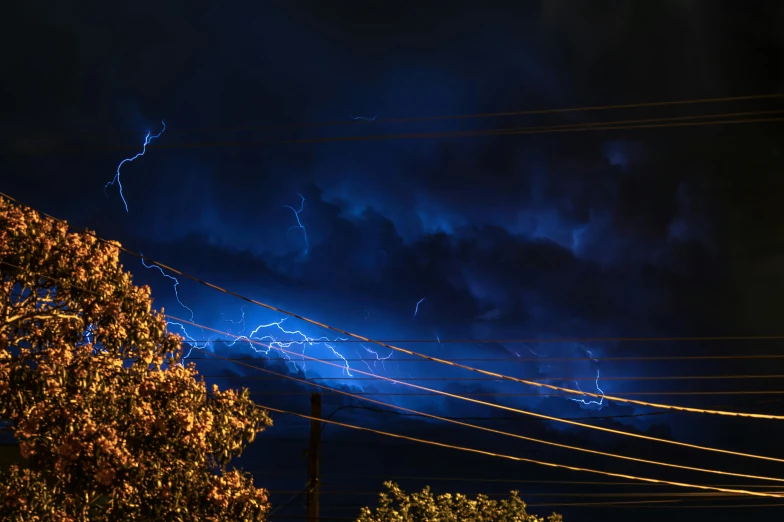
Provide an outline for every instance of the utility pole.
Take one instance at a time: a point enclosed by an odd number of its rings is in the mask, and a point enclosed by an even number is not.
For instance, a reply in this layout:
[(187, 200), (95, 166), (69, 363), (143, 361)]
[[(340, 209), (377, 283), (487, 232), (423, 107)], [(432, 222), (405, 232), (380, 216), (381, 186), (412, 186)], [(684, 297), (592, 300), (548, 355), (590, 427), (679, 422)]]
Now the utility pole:
[(322, 406), (320, 393), (313, 393), (311, 396), (311, 413), (310, 438), (310, 443), (308, 455), (308, 482), (307, 511), (307, 522), (319, 522), (319, 495), (320, 491), (319, 474), (319, 453), (321, 433), (321, 428)]

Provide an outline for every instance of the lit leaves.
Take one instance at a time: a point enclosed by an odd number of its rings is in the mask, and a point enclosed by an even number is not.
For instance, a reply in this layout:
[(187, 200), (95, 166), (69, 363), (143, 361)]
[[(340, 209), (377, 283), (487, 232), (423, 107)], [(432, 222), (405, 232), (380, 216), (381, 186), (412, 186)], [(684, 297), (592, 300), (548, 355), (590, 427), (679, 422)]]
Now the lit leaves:
[(66, 226), (0, 200), (0, 418), (10, 422), (30, 469), (13, 469), (0, 479), (0, 511), (12, 520), (47, 520), (67, 522), (88, 520), (263, 521), (269, 506), (265, 490), (256, 488), (250, 475), (222, 470), (261, 431), (272, 424), (268, 414), (252, 403), (246, 391), (207, 389), (193, 367), (179, 365), (181, 337), (167, 333), (164, 318), (152, 310), (149, 287), (137, 287), (119, 263), (119, 244), (99, 242), (88, 234), (69, 234)]
[[(446, 494), (434, 496), (428, 486), (418, 493), (407, 494), (392, 482), (385, 482), (386, 491), (380, 494), (378, 506), (374, 509), (367, 507), (363, 508), (357, 522), (463, 522), (469, 520), (477, 522), (544, 522), (543, 518), (526, 513), (525, 504), (514, 490), (508, 499), (498, 501), (492, 500), (482, 494), (473, 499), (461, 494)], [(561, 515), (554, 514), (547, 518), (548, 522), (561, 522)]]

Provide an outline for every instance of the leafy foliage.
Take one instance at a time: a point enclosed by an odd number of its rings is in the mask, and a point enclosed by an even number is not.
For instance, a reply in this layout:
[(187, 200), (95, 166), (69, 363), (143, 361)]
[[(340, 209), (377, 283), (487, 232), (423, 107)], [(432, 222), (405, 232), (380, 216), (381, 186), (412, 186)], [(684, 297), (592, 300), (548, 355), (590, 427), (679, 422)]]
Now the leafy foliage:
[[(419, 493), (407, 494), (394, 482), (385, 482), (386, 491), (381, 493), (378, 506), (373, 510), (367, 507), (363, 507), (357, 522), (463, 522), (467, 521), (478, 522), (544, 522), (545, 519), (526, 512), (526, 505), (518, 495), (518, 491), (512, 491), (510, 498), (499, 501), (492, 500), (483, 494), (472, 500), (461, 494), (446, 494), (434, 496), (428, 486)], [(563, 518), (555, 513), (546, 518), (548, 522), (561, 522)]]
[(266, 412), (255, 406), (246, 391), (220, 390), (215, 385), (209, 394), (192, 365), (182, 366), (180, 337), (167, 332), (163, 315), (153, 311), (149, 287), (137, 287), (119, 262), (119, 243), (103, 243), (88, 234), (69, 233), (66, 225), (0, 200), (0, 419), (10, 422), (30, 469), (13, 468), (0, 478), (0, 508), (7, 520), (78, 521), (85, 520), (264, 521), (269, 506), (266, 491), (254, 487), (251, 475), (224, 469), (227, 463), (272, 422)]

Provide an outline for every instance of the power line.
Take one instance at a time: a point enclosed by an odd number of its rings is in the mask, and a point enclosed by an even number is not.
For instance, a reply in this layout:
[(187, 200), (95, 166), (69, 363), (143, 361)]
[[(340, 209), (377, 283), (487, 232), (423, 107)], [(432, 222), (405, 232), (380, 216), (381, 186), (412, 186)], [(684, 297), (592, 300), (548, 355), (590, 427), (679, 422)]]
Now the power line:
[(444, 448), (452, 449), (528, 463), (555, 468), (598, 474), (612, 477), (651, 483), (655, 483), (708, 491), (718, 491), (728, 493), (773, 498), (784, 498), (783, 495), (747, 490), (733, 489), (663, 480), (591, 469), (547, 462), (515, 456), (449, 444), (365, 427), (348, 424), (332, 420), (320, 419), (307, 415), (264, 405), (256, 405), (261, 408), (278, 413), (296, 416), (304, 419), (315, 420), (343, 427), (386, 436)]
[[(526, 491), (524, 495), (529, 498), (550, 497), (562, 498), (577, 497), (600, 498), (655, 498), (670, 497), (695, 498), (709, 500), (718, 500), (732, 498), (739, 498), (734, 494), (729, 494), (717, 492), (629, 492), (603, 493), (592, 492), (542, 493)], [(379, 491), (337, 491), (321, 490), (321, 495), (346, 496), (354, 495), (361, 496), (379, 495)], [(490, 497), (508, 496), (510, 492), (496, 493), (470, 492), (461, 491), (461, 494), (468, 496), (483, 495)], [(270, 493), (279, 494), (300, 493), (295, 490), (266, 490)], [(784, 493), (778, 490), (772, 490), (767, 493)]]
[[(288, 128), (294, 128), (367, 125), (371, 123), (402, 123), (447, 120), (475, 119), (497, 117), (562, 114), (576, 112), (595, 112), (600, 111), (701, 104), (773, 99), (784, 97), (780, 92), (772, 94), (706, 98), (658, 102), (644, 102), (628, 104), (603, 105), (553, 109), (543, 109), (452, 115), (409, 117), (375, 119), (371, 122), (360, 120), (346, 120), (304, 123), (275, 124), (235, 127), (223, 127), (176, 129), (169, 130), (166, 134), (177, 134), (211, 132), (236, 132), (260, 130), (272, 130)], [(146, 134), (146, 132), (125, 131), (108, 133), (104, 131), (102, 135), (117, 134), (126, 134), (131, 135)], [(90, 131), (82, 134), (94, 136), (97, 131)], [(81, 133), (68, 132), (70, 136), (76, 135)]]
[[(782, 420), (784, 416), (741, 412), (732, 412), (663, 404), (579, 391), (549, 384), (521, 379), (430, 356), (388, 344), (375, 341), (341, 329), (333, 327), (249, 298), (221, 288), (209, 283), (204, 283), (227, 294), (236, 296), (253, 304), (291, 316), (317, 326), (382, 346), (389, 349), (431, 361), (497, 378), (500, 380), (516, 382), (539, 388), (552, 390), (574, 395), (587, 396), (611, 400), (618, 402), (686, 412), (711, 414), (724, 416)], [(195, 326), (202, 329), (230, 337), (239, 337), (231, 334), (171, 315), (165, 315), (171, 319)], [(257, 343), (268, 348), (272, 348), (283, 353), (290, 353), (298, 357), (314, 360), (318, 359), (296, 353), (264, 343)], [(435, 390), (410, 383), (402, 382), (402, 384), (430, 392)], [(376, 376), (355, 368), (354, 372), (369, 376)], [(379, 379), (395, 382), (394, 379), (378, 376)], [(322, 361), (322, 363), (334, 366), (339, 365)], [(475, 401), (464, 396), (460, 399)], [(502, 407), (497, 404), (493, 407)], [(244, 342), (252, 342), (251, 339)], [(488, 405), (492, 403), (481, 403)]]
[[(627, 436), (709, 451), (774, 461), (779, 460), (774, 458), (750, 454), (735, 452), (674, 441), (602, 427), (577, 422), (567, 419), (554, 417), (487, 402), (420, 386), (403, 382), (402, 385), (424, 390), (437, 394), (518, 413), (543, 420), (549, 420)], [(347, 395), (356, 396), (352, 394), (290, 376), (286, 376), (286, 378)], [(242, 363), (221, 357), (214, 354), (209, 355), (272, 374), (282, 376), (282, 374), (244, 363)], [(360, 399), (394, 408), (401, 409), (397, 406), (362, 397), (355, 396)], [(40, 274), (35, 274), (56, 281), (57, 279)], [(274, 348), (280, 351), (288, 353), (294, 353), (280, 348)], [(318, 360), (312, 357), (302, 354), (303, 358)], [(264, 344), (258, 341), (249, 341), (255, 344)], [(202, 325), (185, 321), (198, 327)], [(16, 266), (4, 261), (0, 261), (11, 266)], [(368, 374), (359, 370), (354, 370), (360, 373)], [(205, 326), (206, 329), (218, 331)]]
[[(242, 295), (213, 284), (154, 260), (148, 259), (150, 263), (158, 265), (162, 269), (168, 270), (225, 294), (233, 296), (260, 307), (298, 319), (315, 326), (329, 330), (360, 340), (377, 345), (412, 356), (485, 375), (540, 388), (548, 389), (585, 397), (593, 397), (611, 401), (679, 411), (726, 416), (776, 420), (784, 420), (784, 416), (776, 415), (721, 411), (649, 402), (581, 391), (529, 380), (521, 379), (431, 356), (378, 341), (325, 324)], [(101, 238), (94, 233), (85, 231), (84, 233), (108, 244), (112, 244), (117, 248), (138, 258), (145, 259), (141, 254), (121, 246), (116, 242), (110, 242)], [(177, 318), (173, 316), (167, 316), (184, 323), (195, 325), (192, 321)], [(203, 329), (230, 336), (230, 334), (213, 329), (202, 327)], [(62, 223), (68, 224), (47, 214), (39, 212), (41, 214)], [(1, 195), (14, 202), (19, 202), (0, 191)]]
[[(749, 341), (784, 340), (784, 335), (770, 335), (768, 336), (697, 336), (647, 337), (643, 336), (633, 337), (575, 337), (553, 338), (529, 338), (483, 339), (396, 339), (389, 340), (385, 339), (378, 340), (382, 342), (436, 344), (553, 344), (561, 343), (566, 344), (581, 344), (597, 342), (649, 342), (698, 341)], [(199, 339), (192, 342), (199, 342), (230, 343), (236, 341), (219, 339)], [(329, 342), (341, 344), (366, 342), (356, 339), (338, 339)], [(277, 342), (288, 343), (297, 343), (304, 341), (301, 339), (282, 339)]]
[[(569, 417), (562, 417), (563, 419), (572, 420), (607, 420), (623, 418), (636, 418), (649, 416), (666, 415), (673, 413), (668, 411), (660, 411), (656, 412), (650, 412), (631, 414), (603, 415), (591, 416)], [(447, 419), (467, 421), (471, 420), (476, 421), (528, 421), (541, 420), (529, 417), (483, 416), (442, 416)], [(353, 405), (342, 405), (338, 408), (353, 409), (357, 409), (401, 416), (422, 417), (420, 414), (409, 413), (405, 413), (377, 408)], [(754, 401), (754, 404), (774, 402), (781, 402), (781, 399), (775, 399), (772, 401)], [(364, 397), (357, 398), (364, 400)], [(394, 408), (394, 405), (389, 406)]]
[[(622, 481), (584, 481), (562, 480), (541, 480), (505, 479), (482, 477), (427, 476), (393, 475), (385, 475), (354, 473), (350, 474), (333, 474), (329, 473), (321, 476), (328, 478), (355, 478), (389, 480), (447, 481), (454, 482), (469, 482), (515, 484), (525, 484), (576, 485), (607, 486), (640, 487), (670, 487), (666, 484), (639, 483)], [(305, 473), (249, 469), (243, 470), (256, 475), (281, 475), (301, 477)], [(766, 489), (773, 487), (769, 485), (736, 484), (713, 484), (716, 486), (734, 488)]]
[[(533, 362), (537, 361), (550, 362), (602, 361), (629, 361), (633, 362), (646, 361), (698, 360), (733, 360), (758, 359), (762, 360), (777, 359), (784, 359), (784, 354), (756, 354), (758, 355), (692, 356), (672, 356), (608, 357), (580, 357), (576, 358), (562, 357), (540, 358), (510, 357), (492, 358), (460, 357), (452, 358), (451, 361), (476, 362)], [(367, 361), (367, 358), (322, 358), (318, 361), (341, 362), (356, 362)], [(402, 358), (390, 359), (390, 362), (400, 363), (417, 362), (431, 362), (418, 358)], [(266, 360), (261, 356), (231, 356), (230, 360)], [(238, 344), (249, 342), (244, 340), (237, 340)], [(201, 360), (205, 358), (191, 357), (192, 360)], [(275, 360), (287, 361), (285, 359), (279, 358)], [(187, 341), (182, 341), (187, 345)]]
[[(483, 431), (490, 432), (529, 441), (578, 451), (627, 460), (710, 473), (737, 476), (742, 476), (737, 474), (712, 470), (708, 470), (623, 456), (546, 441), (536, 439), (459, 421), (417, 411), (397, 405), (391, 404), (361, 396), (361, 394), (332, 389), (331, 393), (338, 394), (363, 400), (383, 406), (418, 415)], [(683, 446), (695, 449), (700, 449), (727, 454), (756, 458), (778, 462), (784, 462), (784, 460), (770, 457), (758, 456), (718, 449), (659, 439), (644, 435), (634, 434), (617, 430), (582, 424), (562, 419), (557, 420), (617, 434), (621, 434)], [(288, 376), (256, 366), (255, 369), (266, 373), (285, 377), (290, 380), (325, 390), (331, 390), (329, 387), (292, 376)], [(542, 418), (556, 419), (539, 414), (510, 408), (511, 410)], [(441, 392), (436, 392), (442, 394), (465, 399), (465, 397)], [(751, 478), (767, 480), (769, 478), (754, 477), (746, 474), (744, 478)], [(254, 367), (246, 363), (236, 363), (245, 366)], [(778, 479), (772, 478), (773, 481), (784, 481), (784, 479)], [(220, 360), (220, 356), (211, 354)], [(412, 386), (406, 383), (401, 383), (407, 386)]]
[[(711, 505), (681, 505), (673, 506), (645, 505), (639, 506), (634, 509), (645, 508), (651, 509), (656, 508), (696, 509), (715, 509), (738, 508), (757, 508), (784, 507), (784, 503), (774, 503), (772, 504), (733, 504)], [(584, 507), (606, 507), (610, 508), (615, 507), (623, 507), (613, 504), (606, 505), (600, 505), (590, 506), (584, 505)], [(549, 505), (547, 504), (539, 504), (535, 505), (531, 504), (530, 507), (544, 507)], [(565, 504), (557, 504), (562, 506)]]
[[(784, 395), (784, 390), (765, 391), (763, 390), (753, 391), (695, 391), (673, 392), (622, 392), (626, 396), (700, 396), (723, 395)], [(492, 392), (482, 392), (470, 393), (460, 394), (465, 397), (571, 397), (573, 394), (540, 393), (514, 393)], [(431, 393), (377, 392), (354, 392), (358, 395), (387, 396), (397, 396), (436, 397)], [(309, 395), (309, 392), (291, 391), (259, 391), (250, 393), (253, 395), (278, 395), (282, 396), (297, 395)], [(333, 389), (332, 391), (324, 392), (327, 395), (340, 393)]]
[[(768, 460), (778, 460), (768, 457), (756, 456), (712, 448), (706, 448), (699, 446), (653, 438), (637, 434), (633, 434), (601, 427), (587, 425), (534, 413), (476, 400), (470, 398), (426, 388), (408, 383), (400, 383), (416, 388), (476, 403), (504, 409), (538, 417), (544, 419), (553, 420), (610, 432), (652, 440), (658, 440), (663, 442), (695, 448), (706, 449), (713, 451), (753, 457)], [(227, 335), (227, 333), (205, 327), (206, 329)], [(200, 327), (202, 326), (190, 321), (180, 320), (182, 321)], [(275, 348), (281, 351), (286, 351), (279, 348)], [(308, 359), (314, 359), (308, 356), (307, 356)], [(366, 373), (357, 370), (360, 373)]]
[[(419, 133), (308, 138), (280, 140), (226, 141), (199, 142), (172, 144), (149, 144), (147, 149), (180, 149), (259, 146), (263, 145), (304, 144), (339, 142), (384, 141), (411, 139), (448, 139), (489, 136), (502, 136), (580, 132), (669, 128), (680, 128), (700, 126), (783, 122), (784, 118), (757, 118), (691, 122), (675, 122), (678, 120), (727, 116), (719, 114), (702, 116), (652, 119), (647, 121), (660, 121), (664, 123), (635, 124), (636, 120), (621, 120), (613, 122), (602, 122), (548, 126), (538, 126), (515, 128), (503, 128), (468, 131), (454, 131)], [(129, 145), (115, 145), (107, 146), (92, 145), (83, 147), (68, 147), (60, 150), (71, 153), (83, 150), (126, 150), (137, 147)], [(40, 154), (54, 149), (50, 148), (37, 150)], [(777, 113), (783, 111), (763, 111), (767, 113)], [(33, 151), (27, 150), (26, 155)]]
[[(550, 420), (626, 436), (676, 445), (680, 446), (733, 455), (772, 461), (782, 461), (781, 459), (719, 449), (674, 441), (602, 427), (575, 422), (567, 419), (554, 417), (510, 407), (486, 402), (464, 396), (453, 394), (408, 383), (399, 383), (405, 386), (413, 387), (441, 395), (459, 399), (470, 402), (519, 413), (545, 420)], [(332, 389), (325, 386), (286, 375), (287, 378), (321, 388), (329, 389), (336, 393), (352, 396), (356, 395), (350, 393)], [(227, 361), (250, 367), (265, 372), (281, 376), (283, 375), (263, 368), (227, 359)], [(180, 320), (195, 326), (227, 335), (231, 335), (190, 321)], [(356, 396), (361, 399), (398, 409), (406, 409), (398, 406)], [(35, 274), (41, 277), (46, 277), (51, 280), (58, 280), (47, 275)], [(274, 349), (288, 353), (294, 353), (278, 347)], [(318, 360), (312, 357), (302, 354), (303, 358)], [(257, 344), (264, 344), (258, 341), (248, 341)], [(477, 429), (487, 430), (487, 428), (477, 426)], [(354, 370), (360, 373), (368, 374), (359, 370)], [(423, 417), (431, 415), (422, 413)], [(210, 354), (215, 357), (222, 358), (214, 354)], [(3, 261), (2, 263), (15, 266)], [(430, 417), (440, 419), (434, 415)]]
[[(606, 508), (627, 508), (633, 505), (634, 509), (645, 508), (674, 508), (676, 509), (685, 508), (721, 509), (727, 507), (733, 508), (762, 507), (782, 507), (784, 504), (780, 503), (756, 504), (730, 504), (708, 505), (704, 504), (683, 506), (679, 504), (685, 499), (663, 499), (661, 500), (608, 501), (596, 502), (568, 502), (526, 503), (526, 507), (583, 507)], [(331, 506), (325, 509), (336, 510), (354, 510), (359, 511), (363, 506)], [(720, 500), (729, 500), (728, 496), (722, 496), (722, 497), (699, 499), (704, 502)], [(345, 520), (355, 520), (353, 519), (345, 518)]]
[[(637, 376), (615, 377), (602, 377), (601, 381), (651, 381), (700, 380), (734, 380), (757, 379), (779, 379), (784, 378), (784, 374), (767, 374), (751, 375), (739, 374), (738, 375), (674, 376)], [(467, 381), (474, 382), (500, 382), (499, 379), (486, 377), (390, 377), (396, 381), (451, 381), (463, 382)], [(219, 375), (199, 374), (206, 378), (236, 379), (257, 381), (280, 380), (282, 377), (270, 377), (239, 375)], [(590, 377), (526, 377), (530, 380), (541, 381), (581, 381), (585, 380), (596, 381), (596, 376)], [(314, 380), (369, 381), (379, 380), (378, 377), (347, 377), (309, 377)]]
[[(779, 462), (784, 462), (784, 460), (775, 458), (725, 450), (659, 438), (632, 432), (626, 432), (610, 428), (582, 423), (561, 418), (485, 401), (440, 390), (425, 387), (407, 382), (399, 382), (400, 385), (417, 389), (435, 394), (453, 398), (476, 404), (487, 406), (544, 420), (548, 420), (625, 436), (707, 451)], [(241, 362), (235, 361), (204, 351), (213, 357), (225, 360), (270, 374), (285, 375), (264, 368)], [(304, 354), (297, 354), (279, 347), (273, 347), (262, 342), (253, 340), (251, 343), (259, 345), (285, 353), (289, 353), (300, 356), (304, 359), (319, 361), (315, 358)], [(342, 394), (350, 394), (342, 390), (339, 390), (287, 375), (288, 380), (303, 381), (309, 385), (329, 390), (333, 393)], [(188, 320), (176, 319), (191, 325), (225, 335), (232, 335)], [(372, 375), (361, 370), (353, 369), (357, 374)], [(393, 379), (379, 376), (379, 378), (396, 383)], [(324, 363), (332, 366), (344, 368), (334, 363)], [(396, 405), (382, 404), (400, 409)], [(370, 403), (374, 400), (365, 399)]]

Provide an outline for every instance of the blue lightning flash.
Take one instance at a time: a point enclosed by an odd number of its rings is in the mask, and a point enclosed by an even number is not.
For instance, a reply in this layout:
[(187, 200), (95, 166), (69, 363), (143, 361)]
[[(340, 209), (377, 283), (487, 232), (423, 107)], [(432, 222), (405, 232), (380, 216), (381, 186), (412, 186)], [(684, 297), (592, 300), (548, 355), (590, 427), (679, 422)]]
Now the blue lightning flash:
[(289, 228), (289, 231), (296, 228), (302, 229), (305, 246), (304, 254), (307, 255), (309, 251), (309, 242), (307, 232), (305, 228), (300, 219), (300, 214), (304, 209), (305, 199), (302, 195), (298, 193), (298, 194), (301, 199), (301, 205), (298, 211), (291, 206), (286, 205), (284, 208), (288, 208), (294, 213), (297, 224)]
[[(249, 343), (250, 347), (257, 353), (268, 355), (270, 350), (276, 348), (288, 349), (295, 345), (303, 347), (301, 352), (303, 356), (300, 367), (297, 366), (297, 362), (292, 360), (290, 356), (285, 352), (280, 352), (286, 359), (293, 363), (294, 367), (300, 369), (304, 372), (306, 369), (304, 356), (307, 346), (322, 345), (328, 348), (337, 357), (343, 360), (345, 364), (343, 372), (350, 377), (353, 376), (351, 372), (351, 368), (347, 359), (330, 344), (335, 341), (345, 341), (345, 338), (331, 339), (326, 337), (312, 338), (298, 330), (290, 331), (283, 328), (282, 324), (287, 318), (281, 320), (267, 324), (263, 324), (258, 326), (246, 336), (245, 335), (236, 337), (228, 346), (233, 346), (238, 342), (244, 341)], [(258, 335), (260, 330), (275, 327), (282, 333), (292, 336), (298, 336), (302, 338), (289, 341), (278, 341), (275, 336), (267, 334), (263, 335)], [(268, 346), (265, 348), (259, 348), (251, 342), (252, 340), (265, 342)]]
[[(240, 320), (236, 321), (230, 319), (226, 320), (226, 321), (236, 325), (237, 324), (241, 324), (243, 329), (236, 333), (240, 335), (244, 332), (246, 327), (245, 312), (245, 306), (241, 306), (241, 316)], [(228, 333), (232, 333), (231, 329), (230, 328)]]
[[(581, 403), (585, 405), (594, 405), (598, 406), (601, 411), (602, 405), (603, 407), (604, 393), (599, 386), (600, 374), (600, 369), (597, 368), (596, 373), (595, 386), (601, 397), (599, 401), (593, 400), (587, 400), (583, 399), (569, 398), (570, 400)], [(581, 347), (587, 355), (591, 358), (594, 363), (598, 364), (598, 360), (594, 358), (591, 351), (583, 347)], [(576, 388), (582, 392), (578, 382), (575, 381)]]
[[(599, 401), (593, 400), (589, 400), (587, 401), (584, 399), (569, 398), (570, 400), (581, 403), (587, 405), (597, 405), (601, 410), (603, 403), (604, 393), (599, 386), (600, 372), (597, 368), (597, 374), (595, 382), (595, 386), (597, 390), (602, 396)], [(582, 392), (580, 388), (579, 383), (575, 380), (575, 384), (578, 390)]]
[(129, 208), (123, 193), (123, 187), (121, 181), (121, 169), (124, 164), (128, 162), (132, 162), (146, 153), (146, 149), (152, 140), (159, 138), (166, 128), (165, 122), (162, 121), (162, 130), (156, 135), (151, 135), (151, 131), (148, 131), (145, 138), (142, 151), (134, 156), (121, 161), (116, 170), (115, 175), (112, 180), (107, 183), (104, 188), (104, 193), (108, 195), (106, 192), (107, 188), (111, 185), (117, 184), (119, 189), (119, 193), (124, 205), (126, 212), (129, 212)]
[(141, 261), (144, 267), (149, 269), (153, 268), (157, 269), (164, 277), (173, 281), (174, 281), (173, 288), (176, 299), (179, 304), (190, 313), (190, 321), (193, 322), (194, 318), (194, 313), (192, 309), (181, 302), (178, 290), (179, 282), (177, 278), (165, 273), (163, 269), (159, 266), (155, 264), (148, 265), (145, 261), (143, 255), (140, 251)]
[(370, 365), (367, 360), (363, 359), (361, 354), (360, 354), (358, 350), (355, 350), (355, 352), (358, 356), (358, 357), (366, 366), (371, 374), (375, 375), (375, 373)]
[(416, 303), (415, 307), (414, 316), (416, 317), (418, 313), (420, 304), (425, 300), (425, 297), (423, 297)]
[(349, 118), (355, 121), (361, 120), (364, 121), (372, 122), (376, 120), (376, 119), (380, 113), (377, 113), (377, 114), (371, 117), (356, 116), (356, 117), (350, 115), (349, 113)]
[(381, 362), (382, 367), (386, 372), (385, 361), (391, 357), (394, 352), (395, 351), (391, 351), (386, 357), (380, 357), (377, 352), (367, 347), (363, 344), (360, 344), (361, 347), (365, 349), (369, 353), (374, 355), (376, 359), (373, 364), (375, 367), (378, 362)]
[(530, 353), (538, 357), (539, 357), (541, 356), (542, 355), (536, 352), (529, 346), (523, 343), (521, 343)]
[[(159, 266), (155, 264), (148, 264), (146, 263), (142, 253), (140, 251), (142, 265), (146, 268), (151, 269), (156, 269), (160, 272), (162, 276), (173, 281), (173, 289), (177, 303), (190, 313), (190, 321), (194, 322), (194, 311), (183, 303), (181, 300), (178, 292), (179, 280), (173, 276), (168, 274)], [(167, 325), (175, 326), (181, 330), (184, 338), (188, 341), (191, 346), (190, 350), (182, 357), (183, 361), (189, 357), (194, 348), (202, 349), (206, 347), (208, 343), (206, 343), (202, 346), (199, 346), (197, 341), (188, 332), (184, 324), (176, 322), (167, 321)], [(201, 333), (204, 334), (203, 328)]]

